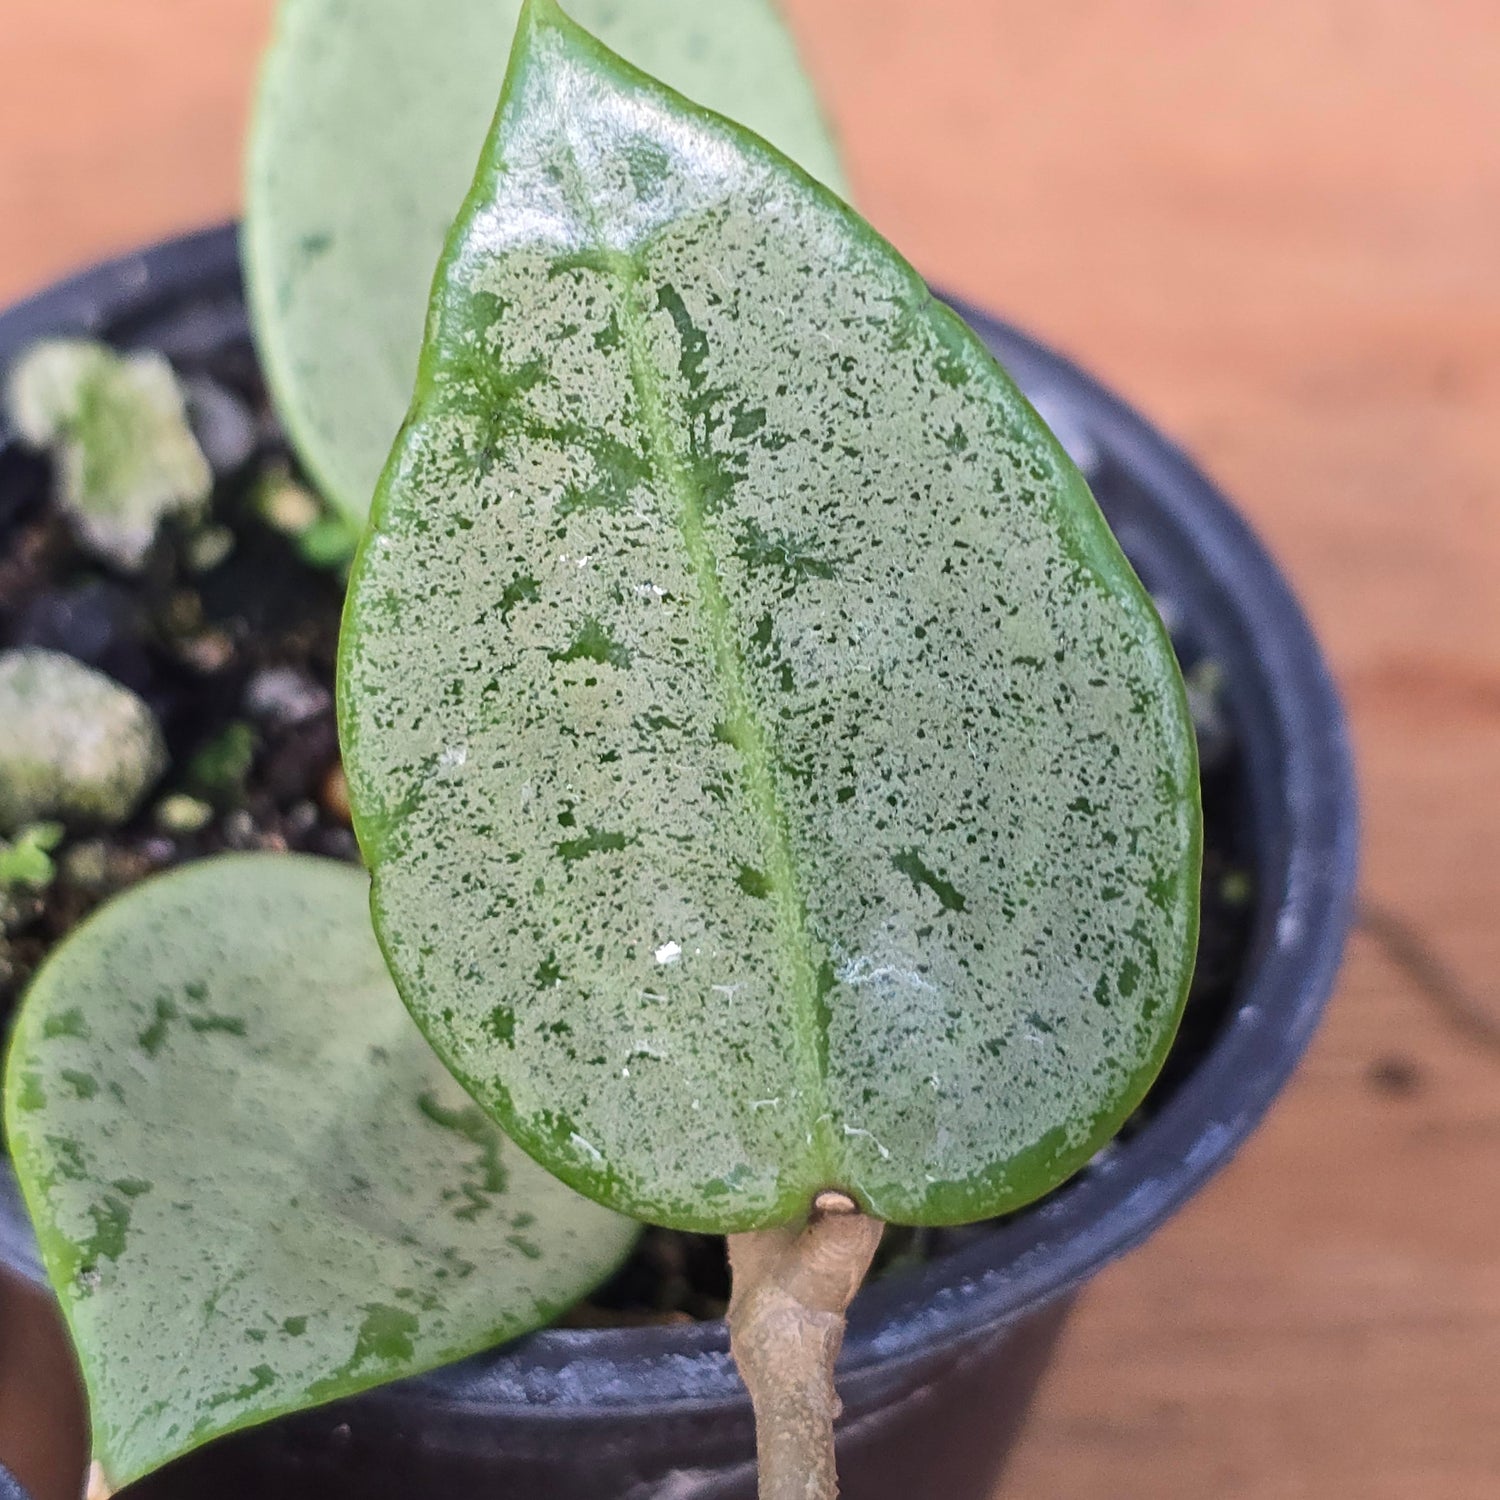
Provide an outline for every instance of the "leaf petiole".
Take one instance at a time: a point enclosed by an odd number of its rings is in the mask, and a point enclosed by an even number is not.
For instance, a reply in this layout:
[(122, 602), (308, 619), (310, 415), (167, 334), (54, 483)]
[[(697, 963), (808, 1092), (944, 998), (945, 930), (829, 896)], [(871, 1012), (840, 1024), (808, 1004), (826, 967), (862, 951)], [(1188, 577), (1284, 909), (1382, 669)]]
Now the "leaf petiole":
[(885, 1225), (861, 1212), (853, 1200), (841, 1191), (819, 1193), (807, 1222), (730, 1235), (728, 1241), (733, 1282), (728, 1315), (731, 1351), (752, 1398), (756, 1423), (760, 1500), (835, 1500), (837, 1493), (833, 1425), (841, 1407), (834, 1387), (834, 1366), (843, 1340), (846, 1310), (865, 1278)]

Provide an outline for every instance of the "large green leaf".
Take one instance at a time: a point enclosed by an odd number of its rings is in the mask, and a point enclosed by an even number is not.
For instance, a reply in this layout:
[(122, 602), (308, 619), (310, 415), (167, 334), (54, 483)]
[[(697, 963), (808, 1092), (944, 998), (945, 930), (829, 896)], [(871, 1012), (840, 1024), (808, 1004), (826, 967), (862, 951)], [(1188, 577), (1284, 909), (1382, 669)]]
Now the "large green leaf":
[(95, 1452), (118, 1485), (215, 1436), (448, 1361), (542, 1324), (607, 1274), (628, 1249), (636, 1226), (572, 1194), (513, 1148), (459, 1090), (400, 1007), (369, 929), (363, 871), (306, 856), (226, 856), (144, 883), (111, 904), (59, 947), (35, 979), (18, 1023), (6, 1074), (6, 1127), (45, 1262), (75, 1337), (90, 1396)]
[[(251, 138), (247, 187), (246, 268), (257, 341), (283, 417), (305, 463), (334, 502), (360, 522), (411, 397), (433, 271), (491, 123), (521, 0), (281, 0), (275, 42), (268, 55)], [(829, 185), (843, 191), (838, 159), (790, 37), (770, 0), (575, 0), (576, 15), (625, 55), (693, 97), (764, 134)]]
[(359, 833), (374, 874), (375, 919), (399, 989), (440, 1053), (525, 1149), (581, 1189), (631, 1213), (670, 1224), (731, 1231), (800, 1216), (818, 1188), (841, 1187), (889, 1222), (958, 1222), (1015, 1207), (1081, 1165), (1141, 1096), (1172, 1037), (1193, 958), (1200, 826), (1193, 742), (1180, 678), (1160, 623), (1067, 456), (979, 343), (864, 222), (758, 140), (651, 83), (539, 0), (528, 8), (493, 137), (439, 277), (413, 414), (386, 469), (346, 610), (339, 707)]

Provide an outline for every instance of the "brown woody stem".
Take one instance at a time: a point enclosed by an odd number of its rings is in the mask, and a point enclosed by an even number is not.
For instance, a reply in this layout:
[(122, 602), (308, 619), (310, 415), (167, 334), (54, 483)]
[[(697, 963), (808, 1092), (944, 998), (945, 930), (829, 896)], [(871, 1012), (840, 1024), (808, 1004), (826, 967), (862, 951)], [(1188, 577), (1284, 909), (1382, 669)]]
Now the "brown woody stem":
[(752, 1399), (756, 1423), (760, 1500), (836, 1500), (833, 1424), (841, 1408), (834, 1387), (834, 1366), (843, 1339), (846, 1309), (865, 1277), (884, 1226), (861, 1213), (852, 1199), (840, 1192), (820, 1193), (806, 1223), (728, 1236), (733, 1282), (728, 1316), (731, 1350)]

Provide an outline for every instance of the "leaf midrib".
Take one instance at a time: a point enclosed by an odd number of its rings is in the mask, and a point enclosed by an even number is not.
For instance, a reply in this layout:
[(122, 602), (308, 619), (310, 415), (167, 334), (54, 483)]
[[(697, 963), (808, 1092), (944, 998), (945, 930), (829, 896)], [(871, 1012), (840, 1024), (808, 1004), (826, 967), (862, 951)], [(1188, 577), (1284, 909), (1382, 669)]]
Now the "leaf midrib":
[[(828, 1133), (827, 1080), (828, 1033), (825, 1004), (820, 993), (820, 965), (793, 852), (787, 817), (777, 789), (768, 737), (757, 713), (697, 484), (673, 436), (660, 375), (649, 351), (648, 317), (640, 296), (641, 265), (636, 255), (604, 248), (601, 260), (619, 286), (619, 322), (629, 357), (632, 390), (639, 409), (648, 455), (676, 503), (675, 521), (695, 584), (701, 613), (711, 646), (714, 670), (741, 761), (744, 791), (761, 837), (762, 862), (777, 933), (781, 976), (793, 1003), (797, 1092), (806, 1105), (809, 1150), (825, 1175), (835, 1166)], [(839, 1183), (818, 1181), (815, 1187), (839, 1187)]]

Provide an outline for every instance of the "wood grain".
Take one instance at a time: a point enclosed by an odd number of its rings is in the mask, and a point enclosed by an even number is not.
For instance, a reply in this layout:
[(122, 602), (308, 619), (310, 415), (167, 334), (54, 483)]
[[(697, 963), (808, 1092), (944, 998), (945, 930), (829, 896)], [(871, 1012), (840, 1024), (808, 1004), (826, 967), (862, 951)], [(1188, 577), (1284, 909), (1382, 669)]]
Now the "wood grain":
[[(1296, 1084), (1237, 1164), (1145, 1250), (1105, 1274), (1083, 1302), (1003, 1490), (1007, 1500), (1482, 1500), (1500, 1493), (1500, 1053), (1484, 1026), (1500, 1027), (1500, 790), (1500, 7), (1491, 0), (1052, 0), (788, 0), (847, 147), (860, 204), (927, 274), (1051, 338), (1120, 387), (1205, 460), (1267, 537), (1305, 597), (1350, 699), (1367, 808), (1365, 891), (1388, 923), (1358, 932), (1329, 1020)], [(0, 128), (0, 301), (102, 253), (227, 216), (238, 203), (238, 142), (268, 0), (5, 0)], [(1411, 932), (1431, 951), (1413, 963)]]

